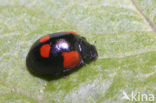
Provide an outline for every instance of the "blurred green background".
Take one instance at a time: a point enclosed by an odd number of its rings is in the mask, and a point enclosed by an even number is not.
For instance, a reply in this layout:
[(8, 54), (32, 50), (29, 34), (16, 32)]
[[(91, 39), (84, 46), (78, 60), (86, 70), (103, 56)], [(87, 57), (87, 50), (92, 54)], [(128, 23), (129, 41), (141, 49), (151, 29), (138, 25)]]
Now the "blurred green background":
[[(128, 96), (131, 96), (132, 91), (137, 92), (156, 95), (156, 0), (83, 0), (0, 0), (0, 103), (114, 103), (130, 103), (133, 101), (122, 99), (123, 95), (123, 91), (127, 93)], [(74, 31), (83, 36), (91, 43), (97, 42), (96, 45), (99, 57), (96, 61), (86, 66), (66, 77), (58, 80), (47, 81), (30, 74), (26, 68), (25, 61), (26, 56), (32, 44), (39, 38), (44, 35), (62, 31)]]

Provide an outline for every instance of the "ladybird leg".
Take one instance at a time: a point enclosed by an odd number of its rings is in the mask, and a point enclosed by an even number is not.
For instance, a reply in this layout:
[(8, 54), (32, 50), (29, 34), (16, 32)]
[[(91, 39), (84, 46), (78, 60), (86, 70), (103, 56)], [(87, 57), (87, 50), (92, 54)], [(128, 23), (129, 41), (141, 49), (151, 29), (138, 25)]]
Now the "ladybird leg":
[(64, 78), (68, 77), (66, 76), (68, 75), (64, 74)]
[(80, 64), (84, 64), (84, 61), (82, 59)]
[[(63, 73), (64, 78), (66, 78), (68, 74), (66, 73), (68, 73), (67, 70), (64, 70)], [(69, 71), (69, 70), (68, 69), (68, 71)]]

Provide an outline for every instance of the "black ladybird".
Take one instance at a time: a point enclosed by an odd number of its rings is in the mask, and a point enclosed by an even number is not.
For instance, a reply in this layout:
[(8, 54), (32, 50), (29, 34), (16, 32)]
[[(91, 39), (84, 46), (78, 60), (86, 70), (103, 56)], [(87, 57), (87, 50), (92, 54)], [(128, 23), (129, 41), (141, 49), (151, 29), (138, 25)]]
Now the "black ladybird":
[(36, 74), (43, 75), (56, 75), (61, 74), (65, 72), (71, 71), (71, 70), (81, 66), (86, 63), (87, 63), (96, 59), (98, 55), (96, 50), (95, 46), (88, 43), (84, 38), (84, 37), (79, 36), (77, 33), (69, 31), (65, 31), (67, 32), (60, 32), (47, 35), (42, 37), (34, 43), (29, 52), (26, 59), (26, 64), (28, 69), (32, 72)]

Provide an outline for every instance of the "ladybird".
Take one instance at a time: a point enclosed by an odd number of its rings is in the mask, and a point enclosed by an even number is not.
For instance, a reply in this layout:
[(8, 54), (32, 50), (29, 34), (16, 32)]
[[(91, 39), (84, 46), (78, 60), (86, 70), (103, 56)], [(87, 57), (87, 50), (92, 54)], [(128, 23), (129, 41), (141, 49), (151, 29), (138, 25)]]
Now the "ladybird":
[(57, 75), (68, 72), (72, 70), (76, 69), (91, 61), (95, 60), (98, 56), (95, 46), (88, 43), (84, 37), (82, 37), (76, 33), (74, 32), (68, 31), (64, 31), (66, 32), (59, 32), (51, 34), (46, 35), (42, 37), (35, 42), (30, 49), (26, 58), (26, 65), (30, 72), (41, 75)]

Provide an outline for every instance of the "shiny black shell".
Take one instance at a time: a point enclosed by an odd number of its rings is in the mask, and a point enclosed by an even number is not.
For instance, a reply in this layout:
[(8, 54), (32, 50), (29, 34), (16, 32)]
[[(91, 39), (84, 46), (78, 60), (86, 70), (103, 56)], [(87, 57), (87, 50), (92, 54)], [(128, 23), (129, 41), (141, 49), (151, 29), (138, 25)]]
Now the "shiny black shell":
[[(43, 42), (41, 42), (41, 38), (36, 41), (32, 46), (26, 58), (26, 65), (30, 72), (34, 73), (38, 75), (58, 75), (71, 70), (79, 67), (86, 63), (88, 63), (96, 59), (98, 55), (96, 50), (95, 46), (88, 43), (85, 39), (85, 38), (78, 35), (76, 35), (70, 32), (59, 32), (57, 33), (49, 34), (49, 39)], [(73, 68), (64, 68), (64, 58), (62, 55), (63, 52), (69, 52), (72, 51), (77, 51), (79, 54), (81, 59), (80, 63)], [(49, 54), (47, 58), (43, 58), (41, 55), (41, 46), (45, 45), (46, 44), (50, 46)], [(44, 50), (43, 54), (45, 52)], [(61, 43), (66, 43), (64, 44)]]

